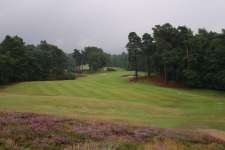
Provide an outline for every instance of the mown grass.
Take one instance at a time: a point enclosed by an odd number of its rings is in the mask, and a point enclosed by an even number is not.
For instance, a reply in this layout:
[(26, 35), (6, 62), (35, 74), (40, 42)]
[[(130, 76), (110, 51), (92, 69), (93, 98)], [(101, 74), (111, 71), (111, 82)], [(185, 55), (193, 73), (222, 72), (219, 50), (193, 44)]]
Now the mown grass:
[(112, 72), (89, 75), (86, 77), (80, 78), (76, 80), (62, 81), (51, 81), (29, 82), (20, 83), (2, 88), (0, 91), (0, 111), (36, 112), (84, 119), (103, 120), (118, 122), (128, 122), (129, 124), (142, 125), (171, 128), (208, 128), (225, 130), (225, 92), (221, 92), (209, 90), (174, 89), (161, 87), (150, 84), (129, 82), (127, 78), (122, 76), (130, 74), (132, 72), (124, 71), (115, 71), (117, 72)]

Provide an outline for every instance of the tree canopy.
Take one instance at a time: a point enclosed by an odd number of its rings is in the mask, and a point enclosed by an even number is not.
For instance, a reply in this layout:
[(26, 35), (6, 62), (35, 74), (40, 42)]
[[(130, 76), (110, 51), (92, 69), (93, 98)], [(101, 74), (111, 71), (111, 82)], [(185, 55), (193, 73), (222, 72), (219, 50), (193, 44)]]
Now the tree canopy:
[[(129, 63), (132, 67), (134, 63), (137, 68), (130, 68), (135, 71), (140, 70), (148, 72), (149, 78), (152, 73), (157, 74), (159, 76), (166, 82), (172, 81), (179, 82), (192, 87), (202, 88), (225, 89), (225, 30), (223, 29), (221, 33), (210, 31), (205, 30), (207, 29), (200, 29), (195, 35), (191, 29), (185, 26), (181, 26), (175, 27), (168, 23), (167, 23), (163, 25), (156, 25), (153, 29), (153, 34), (145, 33), (142, 37), (141, 44), (140, 46), (139, 42), (141, 38), (134, 32), (130, 33), (128, 37), (129, 41), (127, 47), (129, 58)], [(137, 49), (141, 49), (141, 53), (137, 53)], [(136, 55), (140, 55), (137, 57)]]
[(101, 48), (95, 47), (85, 47), (84, 52), (85, 56), (86, 54), (86, 60), (88, 65), (89, 63), (90, 71), (96, 71), (101, 68), (102, 68), (107, 65), (108, 62), (109, 64), (110, 58), (109, 54), (105, 53)]
[(72, 73), (69, 72), (68, 68), (68, 63), (66, 54), (60, 49), (56, 46), (50, 44), (45, 41), (41, 41), (37, 46), (31, 45), (26, 45), (22, 38), (16, 36), (12, 37), (7, 35), (0, 45), (0, 84), (4, 84), (12, 82), (26, 81), (41, 80), (46, 80), (67, 79), (71, 79), (75, 77)]

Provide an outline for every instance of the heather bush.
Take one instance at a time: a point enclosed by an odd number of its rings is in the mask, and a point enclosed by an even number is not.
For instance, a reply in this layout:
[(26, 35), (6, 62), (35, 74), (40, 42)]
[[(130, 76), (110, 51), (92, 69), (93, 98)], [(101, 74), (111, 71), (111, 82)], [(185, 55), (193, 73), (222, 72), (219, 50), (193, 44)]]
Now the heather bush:
[(31, 149), (44, 150), (59, 150), (63, 149), (68, 150), (110, 150), (157, 150), (165, 148), (169, 150), (221, 150), (225, 149), (225, 142), (221, 140), (211, 136), (193, 132), (175, 129), (164, 129), (140, 127), (133, 127), (122, 124), (115, 124), (103, 122), (87, 122), (74, 119), (65, 119), (52, 116), (29, 113), (8, 113), (0, 113), (0, 150), (27, 150)]

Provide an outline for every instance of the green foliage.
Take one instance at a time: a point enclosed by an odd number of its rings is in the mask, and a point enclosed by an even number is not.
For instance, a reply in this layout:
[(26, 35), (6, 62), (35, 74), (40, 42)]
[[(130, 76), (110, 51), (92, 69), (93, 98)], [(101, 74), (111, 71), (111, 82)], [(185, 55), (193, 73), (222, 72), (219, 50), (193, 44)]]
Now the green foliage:
[(67, 58), (66, 54), (56, 46), (49, 44), (45, 41), (41, 41), (41, 42), (38, 46), (30, 45), (26, 45), (21, 38), (17, 36), (13, 37), (7, 35), (0, 45), (0, 84), (5, 84), (13, 82), (26, 81), (43, 80), (70, 79), (75, 78), (70, 74), (69, 76), (67, 69), (68, 65)]
[(100, 48), (94, 47), (86, 47), (84, 50), (84, 52), (86, 56), (86, 60), (88, 65), (89, 63), (90, 71), (97, 71), (97, 70), (102, 68), (107, 65), (107, 64), (109, 61), (109, 55), (103, 52), (104, 51)]
[[(192, 87), (203, 88), (208, 88), (224, 90), (225, 88), (225, 81), (224, 83), (225, 73), (224, 69), (225, 63), (225, 34), (223, 29), (222, 33), (210, 32), (204, 29), (199, 29), (198, 33), (194, 35), (191, 29), (184, 26), (173, 27), (171, 24), (168, 23), (163, 25), (156, 25), (153, 29), (153, 37), (147, 33), (143, 35), (142, 40), (142, 47), (141, 45), (142, 52), (140, 56), (135, 58), (140, 62), (137, 66), (141, 70), (148, 72), (148, 75), (150, 78), (151, 72), (159, 75), (165, 82), (172, 81), (180, 82), (187, 85)], [(134, 56), (131, 50), (135, 44), (129, 44), (132, 46), (127, 46), (129, 56)], [(131, 34), (129, 36), (129, 43), (136, 43), (132, 41)], [(132, 65), (135, 61), (130, 59), (129, 63)], [(138, 35), (132, 34), (135, 38)], [(132, 68), (133, 71), (138, 69)], [(142, 66), (146, 66), (144, 70)]]
[(128, 51), (128, 55), (129, 65), (130, 69), (134, 69), (135, 71), (135, 76), (137, 80), (138, 74), (138, 58), (141, 52), (141, 46), (142, 48), (141, 39), (135, 32), (131, 32), (128, 37), (129, 42), (128, 43), (126, 46)]
[(148, 74), (148, 78), (149, 76), (150, 78), (151, 72), (152, 65), (151, 67), (152, 61), (152, 57), (154, 53), (155, 49), (155, 46), (153, 42), (153, 39), (150, 34), (146, 33), (145, 33), (142, 38), (142, 55), (145, 59), (144, 58), (145, 62), (144, 62), (146, 65), (145, 64), (146, 70)]
[(106, 66), (109, 66), (110, 64), (110, 58), (111, 56), (103, 51), (101, 48), (93, 47), (87, 47), (82, 51), (75, 49), (74, 48), (74, 53), (73, 51), (72, 55), (74, 59), (75, 65), (75, 72), (76, 72), (80, 73), (84, 71), (84, 66), (87, 65), (89, 66), (89, 70), (92, 72), (94, 72)]
[[(25, 45), (22, 39), (17, 36), (13, 37), (7, 36), (6, 37), (1, 44), (0, 49), (0, 55), (1, 59), (0, 64), (1, 68), (0, 66), (0, 83), (6, 83), (10, 81), (16, 82), (15, 81), (26, 79), (25, 78), (27, 77), (26, 70), (27, 63), (28, 63), (26, 58), (27, 58), (26, 54)], [(20, 76), (17, 75), (19, 74)]]
[(116, 69), (114, 68), (108, 67), (107, 66), (106, 71), (116, 71)]
[(128, 69), (128, 54), (123, 52), (123, 53), (116, 55), (111, 55), (110, 62), (111, 62), (110, 66), (115, 67), (121, 68)]
[(81, 72), (81, 67), (79, 66), (84, 65), (85, 65), (85, 55), (82, 55), (85, 53), (78, 51), (80, 50), (75, 49), (74, 50), (73, 54), (72, 54), (75, 61), (75, 71), (77, 72)]

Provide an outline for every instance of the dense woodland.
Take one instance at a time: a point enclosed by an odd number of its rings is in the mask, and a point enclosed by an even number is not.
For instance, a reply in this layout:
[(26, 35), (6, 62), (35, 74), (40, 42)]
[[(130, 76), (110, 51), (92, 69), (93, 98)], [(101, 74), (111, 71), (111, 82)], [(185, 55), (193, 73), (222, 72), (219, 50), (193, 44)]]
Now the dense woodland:
[(26, 45), (22, 38), (16, 36), (12, 37), (7, 35), (0, 45), (0, 84), (6, 84), (15, 82), (26, 81), (49, 80), (56, 80), (75, 79), (75, 72), (80, 72), (81, 70), (80, 66), (84, 65), (89, 64), (90, 71), (96, 71), (110, 63), (110, 55), (103, 52), (103, 50), (99, 48), (95, 47), (87, 47), (81, 52), (75, 49), (73, 54), (67, 54), (60, 49), (56, 46), (48, 43), (45, 41), (41, 41), (37, 46), (33, 45)]
[(225, 30), (223, 29), (221, 33), (214, 32), (203, 29), (199, 29), (196, 34), (189, 28), (185, 26), (181, 26), (175, 27), (168, 23), (163, 25), (156, 25), (153, 29), (153, 34), (146, 33), (140, 38), (135, 32), (129, 33), (129, 41), (126, 47), (128, 51), (129, 57), (129, 69), (134, 70), (137, 78), (138, 76), (138, 71), (142, 70), (148, 72), (148, 76), (151, 77), (152, 74), (156, 75), (166, 82), (173, 81), (182, 83), (191, 87), (204, 88), (208, 88), (224, 90), (225, 88)]
[(0, 83), (3, 84), (14, 82), (24, 81), (43, 80), (67, 79), (74, 78), (73, 74), (71, 74), (67, 68), (68, 65), (67, 56), (65, 53), (56, 46), (49, 44), (45, 41), (41, 41), (37, 46), (31, 45), (25, 45), (23, 39), (17, 36), (13, 37), (7, 35), (0, 45)]

